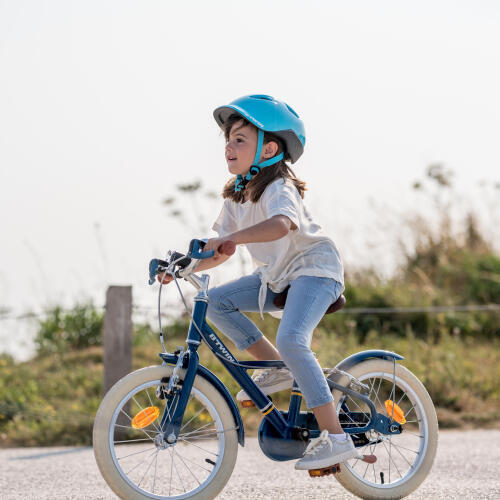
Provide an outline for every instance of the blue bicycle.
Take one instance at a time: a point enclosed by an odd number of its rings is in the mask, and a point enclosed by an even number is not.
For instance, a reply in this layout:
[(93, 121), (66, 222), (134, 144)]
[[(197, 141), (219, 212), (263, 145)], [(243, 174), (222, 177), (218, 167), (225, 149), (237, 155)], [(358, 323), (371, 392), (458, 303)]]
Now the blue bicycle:
[[(263, 393), (247, 373), (248, 369), (285, 368), (283, 361), (238, 361), (206, 322), (209, 276), (193, 274), (201, 259), (211, 257), (214, 252), (203, 252), (203, 241), (193, 240), (187, 255), (170, 251), (166, 260), (153, 259), (150, 264), (150, 285), (158, 273), (168, 273), (173, 276), (186, 306), (177, 278), (183, 278), (198, 288), (185, 345), (172, 353), (167, 352), (164, 345), (160, 314), (161, 365), (144, 368), (131, 373), (116, 383), (104, 397), (95, 418), (93, 438), (95, 456), (102, 475), (116, 494), (125, 499), (212, 499), (224, 488), (234, 469), (239, 445), (244, 446), (244, 426), (239, 410), (225, 385), (211, 372), (199, 363), (198, 348), (203, 341), (252, 400), (245, 403), (255, 405), (263, 415), (258, 434), (259, 444), (265, 455), (276, 461), (296, 460), (302, 456), (310, 439), (320, 434), (313, 412), (301, 411), (302, 394), (294, 381), (287, 410), (278, 409), (270, 397)], [(324, 369), (344, 431), (350, 433), (362, 456), (328, 468), (309, 472), (312, 477), (332, 474), (349, 491), (362, 498), (402, 498), (417, 488), (429, 473), (436, 453), (438, 434), (437, 418), (431, 398), (422, 384), (412, 373), (398, 363), (403, 357), (390, 351), (368, 350), (349, 356), (334, 368)], [(234, 252), (234, 244), (218, 250), (227, 254)], [(160, 313), (161, 285), (157, 307)]]

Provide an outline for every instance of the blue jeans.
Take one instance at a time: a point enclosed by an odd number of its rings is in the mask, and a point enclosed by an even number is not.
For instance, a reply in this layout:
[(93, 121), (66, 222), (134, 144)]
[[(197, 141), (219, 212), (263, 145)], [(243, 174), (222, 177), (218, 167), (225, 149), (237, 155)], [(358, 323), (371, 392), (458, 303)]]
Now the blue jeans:
[[(292, 373), (300, 388), (309, 408), (313, 408), (331, 402), (333, 398), (321, 368), (310, 348), (313, 331), (322, 318), (330, 304), (336, 301), (342, 291), (342, 285), (333, 279), (320, 277), (301, 276), (291, 282), (282, 319), (279, 326), (276, 339), (276, 346), (283, 360)], [(253, 322), (240, 311), (259, 312), (258, 299), (261, 280), (257, 274), (245, 276), (209, 290), (209, 302), (206, 316), (215, 326), (232, 340), (240, 350), (246, 349), (264, 336)], [(272, 303), (277, 294), (268, 288), (264, 312), (279, 311)]]

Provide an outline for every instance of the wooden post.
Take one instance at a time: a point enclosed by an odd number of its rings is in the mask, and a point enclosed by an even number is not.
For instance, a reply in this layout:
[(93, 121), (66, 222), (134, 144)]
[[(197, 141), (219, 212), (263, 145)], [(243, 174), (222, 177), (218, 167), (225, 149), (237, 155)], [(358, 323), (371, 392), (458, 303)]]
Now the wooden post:
[(106, 296), (106, 308), (104, 322), (104, 355), (103, 359), (104, 369), (103, 394), (106, 394), (109, 389), (121, 378), (131, 372), (132, 368), (132, 286), (110, 286), (107, 291)]

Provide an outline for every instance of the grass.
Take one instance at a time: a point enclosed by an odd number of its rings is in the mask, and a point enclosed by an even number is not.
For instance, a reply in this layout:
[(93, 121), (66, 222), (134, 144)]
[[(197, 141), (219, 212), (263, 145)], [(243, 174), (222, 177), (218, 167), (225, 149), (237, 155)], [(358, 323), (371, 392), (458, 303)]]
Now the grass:
[[(336, 335), (323, 321), (317, 329), (313, 338), (312, 348), (317, 354), (322, 366), (332, 366), (350, 354), (367, 349), (387, 349), (405, 356), (404, 365), (416, 374), (427, 388), (436, 406), (441, 428), (499, 427), (500, 415), (500, 339), (463, 338), (458, 335), (440, 335), (439, 340), (428, 341), (414, 336), (409, 329), (405, 335), (381, 334), (371, 330), (361, 342), (355, 332)], [(16, 363), (8, 356), (0, 356), (0, 446), (71, 445), (90, 445), (93, 419), (101, 398), (103, 370), (102, 361), (102, 347), (96, 346), (78, 350), (44, 355), (28, 362)], [(158, 363), (159, 341), (150, 338), (135, 344), (133, 356), (133, 369)], [(201, 362), (222, 379), (234, 396), (239, 388), (207, 348), (203, 346), (199, 350)], [(241, 409), (247, 434), (256, 433), (262, 415), (254, 409)], [(277, 321), (269, 318), (264, 322), (254, 315), (253, 320), (273, 339)], [(176, 336), (167, 339), (170, 347), (183, 343), (182, 328), (175, 328)], [(281, 392), (274, 400), (279, 408), (286, 408), (287, 392)], [(240, 355), (235, 348), (233, 354)]]

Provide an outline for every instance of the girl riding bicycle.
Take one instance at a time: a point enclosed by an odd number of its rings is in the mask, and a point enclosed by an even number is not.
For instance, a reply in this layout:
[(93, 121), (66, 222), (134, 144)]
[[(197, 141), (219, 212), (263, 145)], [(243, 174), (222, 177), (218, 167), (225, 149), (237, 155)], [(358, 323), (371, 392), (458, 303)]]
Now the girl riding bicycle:
[[(313, 331), (330, 305), (339, 298), (343, 290), (343, 267), (335, 244), (314, 221), (302, 203), (306, 184), (297, 178), (287, 163), (295, 163), (303, 152), (305, 141), (304, 125), (296, 112), (285, 103), (266, 95), (253, 95), (240, 98), (215, 110), (214, 115), (226, 138), (225, 156), (229, 172), (235, 176), (223, 188), (224, 205), (213, 227), (220, 237), (208, 240), (204, 251), (214, 250), (214, 257), (201, 261), (196, 271), (202, 271), (222, 264), (229, 257), (217, 251), (227, 241), (245, 245), (258, 266), (254, 273), (210, 290), (207, 317), (242, 350), (246, 350), (258, 360), (283, 360), (289, 369), (267, 369), (254, 374), (253, 378), (265, 394), (292, 388), (293, 380), (296, 380), (309, 408), (313, 411), (321, 431), (320, 437), (311, 440), (303, 457), (296, 463), (295, 468), (303, 470), (323, 468), (359, 456), (350, 437), (342, 431), (334, 406), (332, 395), (322, 370), (310, 347)], [(276, 348), (242, 312), (280, 312), (273, 299), (288, 288), (286, 302), (276, 339)], [(238, 400), (249, 399), (243, 390), (236, 395)], [(168, 276), (162, 279), (165, 284), (173, 278)]]

